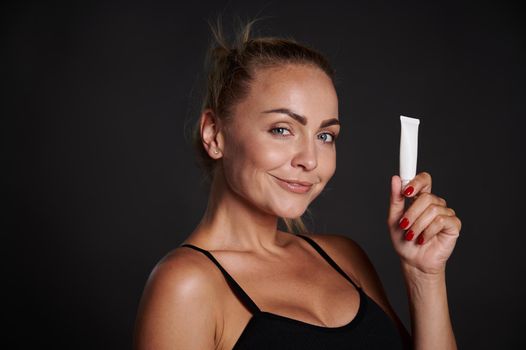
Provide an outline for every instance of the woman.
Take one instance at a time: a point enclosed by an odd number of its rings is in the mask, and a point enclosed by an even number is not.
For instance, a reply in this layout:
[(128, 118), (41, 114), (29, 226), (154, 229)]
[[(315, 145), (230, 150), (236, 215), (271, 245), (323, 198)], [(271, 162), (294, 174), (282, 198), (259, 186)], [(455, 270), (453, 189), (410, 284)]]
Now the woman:
[[(456, 345), (449, 317), (445, 281), (445, 265), (459, 235), (461, 223), (443, 199), (431, 194), (431, 175), (419, 173), (403, 190), (399, 176), (392, 176), (390, 207), (387, 222), (393, 245), (399, 256), (408, 292), (411, 315), (412, 337), (406, 330), (390, 304), (375, 269), (364, 251), (352, 240), (342, 235), (308, 233), (300, 218), (331, 178), (336, 168), (336, 139), (339, 133), (338, 102), (333, 82), (333, 71), (322, 54), (291, 41), (274, 38), (251, 38), (249, 23), (233, 48), (224, 41), (220, 31), (213, 31), (218, 42), (212, 50), (207, 93), (196, 131), (198, 152), (211, 183), (208, 206), (200, 223), (183, 244), (161, 260), (151, 274), (143, 295), (136, 324), (135, 345), (137, 349), (382, 349), (455, 349)], [(299, 235), (277, 230), (279, 218), (284, 220), (289, 230), (298, 229)], [(405, 209), (405, 197), (413, 198), (412, 204)]]

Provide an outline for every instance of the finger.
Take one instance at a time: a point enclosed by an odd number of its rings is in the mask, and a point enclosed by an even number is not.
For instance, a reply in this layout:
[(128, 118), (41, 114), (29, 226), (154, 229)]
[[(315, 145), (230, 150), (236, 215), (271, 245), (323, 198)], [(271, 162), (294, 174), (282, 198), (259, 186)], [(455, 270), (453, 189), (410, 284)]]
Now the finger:
[(418, 217), (430, 206), (435, 205), (439, 206), (446, 207), (446, 201), (442, 198), (430, 193), (425, 192), (420, 195), (411, 203), (409, 207), (402, 216), (400, 220), (400, 224), (406, 218), (405, 225), (401, 225), (401, 228), (404, 229), (408, 227), (411, 223), (415, 222)]
[(441, 232), (446, 233), (452, 235), (458, 236), (460, 231), (460, 220), (456, 216), (442, 215), (437, 215), (433, 220), (420, 234), (417, 239), (417, 244), (423, 245), (435, 236)]
[(454, 236), (458, 237), (460, 235), (460, 231), (462, 226), (462, 223), (460, 219), (456, 216), (452, 216), (445, 224), (443, 230), (440, 232), (447, 235)]
[(412, 197), (417, 197), (421, 193), (431, 193), (432, 185), (432, 178), (430, 174), (426, 172), (421, 172), (414, 177), (406, 186), (402, 188), (403, 194), (404, 196), (409, 198)]
[(406, 228), (407, 231), (405, 236), (407, 240), (412, 240), (413, 237), (418, 237), (433, 221), (438, 216), (454, 216), (454, 212), (452, 209), (443, 207), (435, 204), (430, 204), (414, 221), (414, 222), (409, 224)]
[(401, 192), (401, 180), (399, 176), (395, 175), (391, 179), (391, 188), (390, 203), (387, 222), (389, 227), (393, 230), (398, 228), (398, 222), (401, 216), (404, 212), (405, 206), (405, 199)]

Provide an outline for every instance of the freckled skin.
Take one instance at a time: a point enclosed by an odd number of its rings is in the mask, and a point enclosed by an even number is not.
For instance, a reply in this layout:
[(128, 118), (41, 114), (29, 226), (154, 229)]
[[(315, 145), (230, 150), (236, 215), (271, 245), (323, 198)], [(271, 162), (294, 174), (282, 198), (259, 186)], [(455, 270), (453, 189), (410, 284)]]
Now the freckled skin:
[[(236, 105), (232, 116), (225, 129), (225, 141), (222, 160), (226, 181), (233, 192), (246, 199), (267, 213), (279, 216), (292, 218), (301, 216), (313, 200), (318, 196), (335, 172), (336, 166), (336, 146), (330, 142), (333, 138), (323, 139), (323, 133), (338, 134), (340, 126), (334, 125), (319, 129), (320, 123), (327, 119), (338, 118), (338, 104), (336, 92), (330, 78), (317, 67), (298, 65), (288, 65), (275, 68), (259, 69), (255, 75), (248, 96)], [(284, 179), (307, 181), (315, 184), (307, 194), (290, 193), (279, 186), (274, 176)], [(261, 112), (278, 108), (286, 108), (307, 118), (307, 126), (282, 113), (263, 113)], [(269, 131), (277, 127), (287, 129), (274, 134)]]

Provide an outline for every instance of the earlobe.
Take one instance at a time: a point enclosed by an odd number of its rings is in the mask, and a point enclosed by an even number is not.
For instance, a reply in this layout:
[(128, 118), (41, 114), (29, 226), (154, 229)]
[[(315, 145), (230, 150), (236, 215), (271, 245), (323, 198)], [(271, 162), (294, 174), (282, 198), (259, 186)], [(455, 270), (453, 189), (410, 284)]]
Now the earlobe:
[(220, 122), (213, 111), (211, 109), (207, 109), (202, 112), (200, 122), (200, 133), (203, 146), (208, 153), (211, 158), (217, 159), (221, 157), (221, 150), (223, 146), (220, 135)]

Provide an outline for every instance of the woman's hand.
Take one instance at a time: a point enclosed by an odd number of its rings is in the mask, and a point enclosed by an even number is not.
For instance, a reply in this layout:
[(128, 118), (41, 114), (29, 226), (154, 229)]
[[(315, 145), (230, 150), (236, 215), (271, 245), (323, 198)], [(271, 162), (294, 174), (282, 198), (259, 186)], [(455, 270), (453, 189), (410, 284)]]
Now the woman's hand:
[[(394, 175), (391, 180), (391, 194), (390, 205), (387, 222), (394, 248), (400, 257), (402, 265), (412, 268), (427, 275), (439, 274), (444, 272), (446, 263), (454, 248), (461, 229), (461, 221), (455, 214), (454, 210), (447, 207), (445, 200), (431, 193), (432, 179), (430, 173), (422, 172), (409, 182), (402, 193), (401, 177)], [(414, 199), (409, 207), (405, 208), (405, 197)]]

